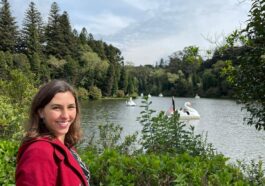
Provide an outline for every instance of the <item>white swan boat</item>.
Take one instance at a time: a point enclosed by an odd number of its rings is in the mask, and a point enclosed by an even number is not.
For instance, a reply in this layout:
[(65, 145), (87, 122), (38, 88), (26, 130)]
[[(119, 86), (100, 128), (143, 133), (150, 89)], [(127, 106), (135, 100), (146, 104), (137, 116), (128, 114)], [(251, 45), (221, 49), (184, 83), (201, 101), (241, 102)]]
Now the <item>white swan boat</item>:
[[(199, 115), (198, 111), (191, 107), (191, 103), (189, 102), (185, 102), (184, 104), (184, 108), (183, 108), (176, 110), (179, 114), (180, 116), (181, 121), (182, 120), (187, 120), (200, 119), (200, 113)], [(172, 107), (165, 113), (168, 115), (172, 115), (173, 113), (173, 109)]]
[(131, 96), (127, 102), (126, 100), (126, 105), (129, 106), (136, 106), (136, 104), (132, 99), (132, 98)]
[(196, 99), (200, 99), (200, 97), (197, 93), (195, 97)]

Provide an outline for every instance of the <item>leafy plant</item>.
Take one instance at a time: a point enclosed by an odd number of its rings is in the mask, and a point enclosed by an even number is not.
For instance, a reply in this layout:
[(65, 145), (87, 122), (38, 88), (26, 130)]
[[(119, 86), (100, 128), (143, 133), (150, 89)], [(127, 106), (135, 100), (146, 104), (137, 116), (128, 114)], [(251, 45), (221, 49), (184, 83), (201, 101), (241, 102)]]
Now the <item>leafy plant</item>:
[(180, 185), (218, 185), (239, 185), (246, 186), (250, 184), (249, 180), (243, 175), (239, 168), (226, 163), (228, 159), (221, 155), (217, 155), (207, 159), (199, 156), (190, 156), (189, 154), (185, 153), (174, 156), (166, 153), (158, 155), (150, 153), (146, 154), (140, 154), (132, 156), (121, 154), (114, 150), (110, 149), (105, 149), (102, 154), (97, 155), (88, 151), (82, 153), (82, 158), (89, 166), (92, 176), (90, 182), (91, 186), (98, 185), (148, 185), (157, 186)]
[(16, 156), (19, 144), (19, 143), (13, 141), (1, 140), (0, 143), (0, 185), (6, 186), (9, 185), (15, 185), (15, 176), (16, 160)]
[(121, 134), (123, 129), (120, 125), (116, 124), (110, 122), (108, 118), (108, 114), (104, 114), (105, 122), (105, 123), (98, 125), (99, 132), (94, 134), (90, 139), (88, 145), (83, 149), (82, 150), (84, 151), (89, 150), (93, 150), (94, 152), (99, 154), (103, 152), (104, 150), (109, 149), (114, 149), (118, 151), (119, 153), (123, 154), (127, 154), (134, 153), (135, 149), (136, 149), (135, 145), (137, 138), (137, 132), (131, 135), (127, 135), (122, 141), (121, 136)]
[(92, 86), (91, 88), (90, 86), (89, 93), (88, 94), (90, 99), (96, 100), (101, 98), (102, 96), (101, 90), (97, 87), (96, 86)]
[(78, 96), (80, 99), (87, 100), (89, 97), (88, 91), (84, 88), (80, 87), (76, 90), (78, 91)]
[(138, 119), (143, 126), (141, 140), (141, 144), (146, 152), (157, 153), (162, 153), (181, 154), (185, 152), (189, 153), (191, 155), (210, 155), (214, 154), (214, 150), (211, 144), (207, 144), (206, 140), (202, 135), (194, 133), (194, 127), (187, 128), (184, 122), (179, 121), (179, 115), (176, 111), (173, 115), (167, 116), (162, 110), (156, 117), (151, 115), (156, 111), (150, 109), (151, 101), (148, 101), (147, 97), (142, 101), (144, 109), (141, 113), (141, 115)]

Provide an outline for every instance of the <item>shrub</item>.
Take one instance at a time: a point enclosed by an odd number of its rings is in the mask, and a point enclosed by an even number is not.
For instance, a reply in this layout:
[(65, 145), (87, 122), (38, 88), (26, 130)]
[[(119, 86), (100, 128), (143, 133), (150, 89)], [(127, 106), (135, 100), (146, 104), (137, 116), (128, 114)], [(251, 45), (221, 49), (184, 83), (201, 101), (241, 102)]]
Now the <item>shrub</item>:
[(118, 97), (124, 97), (125, 95), (124, 91), (122, 90), (117, 90), (116, 95)]
[(79, 87), (77, 90), (78, 94), (78, 96), (80, 99), (87, 100), (89, 98), (89, 94), (87, 90), (84, 88), (83, 87)]
[(95, 100), (100, 99), (102, 97), (102, 93), (100, 89), (98, 87), (94, 86), (92, 86), (91, 88), (90, 86), (89, 93), (89, 98)]
[(185, 152), (193, 156), (200, 155), (206, 156), (215, 154), (211, 144), (208, 144), (202, 135), (196, 135), (194, 132), (194, 127), (187, 128), (183, 122), (179, 121), (179, 114), (175, 113), (171, 116), (167, 116), (164, 112), (160, 112), (157, 116), (153, 117), (152, 115), (155, 111), (150, 109), (151, 102), (149, 102), (147, 96), (144, 101), (142, 101), (144, 109), (141, 113), (141, 115), (138, 119), (143, 126), (142, 132), (141, 143), (145, 151), (152, 153), (164, 153), (181, 154)]
[(137, 132), (132, 135), (128, 135), (123, 139), (125, 140), (121, 140), (121, 134), (123, 129), (120, 125), (112, 123), (108, 120), (108, 115), (104, 114), (105, 123), (99, 124), (98, 127), (99, 132), (97, 137), (97, 133), (93, 133), (93, 135), (88, 141), (87, 146), (82, 149), (82, 151), (87, 151), (91, 150), (97, 153), (101, 153), (106, 149), (114, 149), (118, 151), (119, 153), (123, 154), (127, 154), (134, 153), (134, 152), (136, 148), (136, 144)]
[(178, 185), (249, 185), (248, 181), (240, 171), (239, 168), (230, 165), (226, 165), (227, 158), (226, 158), (221, 155), (214, 156), (207, 159), (197, 156), (193, 157), (186, 153), (180, 154), (178, 156), (174, 156), (167, 154), (160, 155), (150, 154), (140, 154), (135, 156), (123, 155), (114, 150), (106, 149), (101, 155), (88, 151), (82, 154), (82, 158), (89, 166), (91, 173), (90, 185), (150, 185), (155, 186)]
[(132, 97), (134, 99), (138, 97), (138, 93), (134, 92), (129, 96)]
[(0, 94), (0, 136), (1, 140), (3, 138), (7, 139), (10, 138), (18, 138), (22, 136), (22, 124), (26, 117), (26, 113), (23, 112), (22, 113), (17, 104), (12, 104), (10, 99), (8, 98), (10, 97), (2, 96)]
[(0, 143), (0, 185), (15, 185), (15, 176), (16, 160), (16, 156), (19, 144), (16, 142), (4, 140), (1, 140)]

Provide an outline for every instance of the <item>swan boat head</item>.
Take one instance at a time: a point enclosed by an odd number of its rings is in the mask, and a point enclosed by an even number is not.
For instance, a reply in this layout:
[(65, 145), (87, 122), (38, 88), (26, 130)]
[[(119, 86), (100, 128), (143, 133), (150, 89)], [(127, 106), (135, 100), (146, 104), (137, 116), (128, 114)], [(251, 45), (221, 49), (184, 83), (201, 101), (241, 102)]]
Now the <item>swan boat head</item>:
[(180, 115), (180, 119), (200, 119), (200, 114), (193, 108), (190, 106), (192, 105), (191, 102), (185, 102), (184, 105), (184, 109), (178, 110), (178, 112)]

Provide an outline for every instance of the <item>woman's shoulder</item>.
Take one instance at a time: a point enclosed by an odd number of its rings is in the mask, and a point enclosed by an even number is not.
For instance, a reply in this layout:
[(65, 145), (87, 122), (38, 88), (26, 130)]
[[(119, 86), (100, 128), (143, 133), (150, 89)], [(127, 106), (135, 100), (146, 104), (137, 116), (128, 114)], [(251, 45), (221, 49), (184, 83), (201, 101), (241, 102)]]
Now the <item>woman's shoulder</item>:
[(31, 142), (29, 142), (31, 143), (27, 145), (29, 150), (32, 149), (37, 149), (41, 151), (45, 151), (54, 149), (53, 144), (52, 146), (52, 142), (50, 142), (47, 140), (48, 141), (44, 140), (36, 140)]
[(50, 140), (35, 139), (33, 140), (28, 141), (24, 143), (23, 143), (19, 149), (18, 154), (18, 160), (22, 155), (23, 154), (29, 154), (35, 156), (33, 155), (40, 156), (45, 156), (53, 152), (54, 147), (53, 146), (51, 142), (48, 141)]

